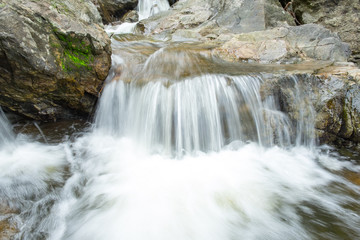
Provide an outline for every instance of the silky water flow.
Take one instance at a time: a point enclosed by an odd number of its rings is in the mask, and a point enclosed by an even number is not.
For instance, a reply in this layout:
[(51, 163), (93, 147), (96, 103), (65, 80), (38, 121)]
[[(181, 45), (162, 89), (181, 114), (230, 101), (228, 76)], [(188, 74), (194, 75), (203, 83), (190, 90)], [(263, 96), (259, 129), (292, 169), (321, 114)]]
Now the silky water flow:
[(300, 239), (358, 239), (360, 235), (360, 188), (341, 174), (346, 171), (360, 173), (357, 163), (339, 155), (329, 147), (316, 146), (314, 127), (314, 111), (311, 105), (303, 103), (306, 96), (297, 77), (288, 80), (293, 81), (295, 101), (299, 109), (297, 121), (291, 120), (288, 115), (280, 110), (278, 97), (274, 95), (262, 97), (261, 88), (266, 78), (260, 73), (238, 74), (204, 70), (204, 55), (191, 53), (188, 47), (144, 40), (136, 41), (124, 41), (120, 36), (112, 39), (113, 65), (100, 98), (94, 122), (90, 128), (57, 144), (40, 143), (23, 134), (14, 134), (4, 113), (0, 111), (0, 209), (8, 209), (0, 218), (0, 223), (5, 221), (17, 228), (15, 239), (87, 240), (112, 239), (137, 240), (177, 240)]

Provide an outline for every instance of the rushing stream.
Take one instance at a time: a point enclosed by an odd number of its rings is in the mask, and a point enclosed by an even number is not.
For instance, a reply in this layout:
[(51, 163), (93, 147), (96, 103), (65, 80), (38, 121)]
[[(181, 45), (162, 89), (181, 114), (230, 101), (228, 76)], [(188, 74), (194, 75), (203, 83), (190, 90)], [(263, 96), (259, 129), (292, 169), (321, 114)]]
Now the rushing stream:
[[(87, 240), (112, 239), (137, 240), (217, 240), (262, 239), (266, 240), (315, 239), (360, 239), (360, 192), (359, 181), (360, 167), (355, 158), (342, 156), (330, 147), (316, 145), (314, 126), (314, 109), (303, 101), (306, 97), (297, 78), (293, 76), (295, 100), (300, 109), (297, 122), (292, 121), (287, 114), (280, 111), (277, 95), (262, 97), (261, 87), (266, 78), (265, 74), (248, 69), (246, 73), (230, 70), (208, 57), (192, 43), (168, 43), (119, 34), (112, 39), (113, 65), (99, 101), (94, 123), (73, 133), (39, 132), (41, 142), (19, 130), (15, 135), (4, 113), (0, 109), (0, 208), (4, 214), (0, 216), (0, 224), (5, 221), (17, 228), (15, 239)], [(42, 142), (41, 138), (51, 138), (52, 134), (57, 136), (57, 141)]]

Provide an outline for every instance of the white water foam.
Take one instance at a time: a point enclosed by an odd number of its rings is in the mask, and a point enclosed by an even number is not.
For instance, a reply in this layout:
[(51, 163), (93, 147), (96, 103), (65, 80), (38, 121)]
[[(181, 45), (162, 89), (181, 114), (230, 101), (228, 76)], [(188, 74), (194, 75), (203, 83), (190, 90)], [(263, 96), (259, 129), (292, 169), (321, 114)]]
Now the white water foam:
[[(200, 240), (255, 239), (319, 239), (319, 233), (306, 227), (306, 220), (303, 215), (307, 213), (314, 218), (320, 217), (313, 211), (318, 208), (327, 213), (331, 213), (332, 221), (340, 221), (355, 237), (359, 232), (359, 209), (348, 209), (342, 206), (354, 203), (358, 201), (344, 193), (333, 193), (332, 185), (341, 183), (353, 187), (348, 183), (344, 183), (343, 179), (327, 171), (315, 160), (321, 156), (323, 162), (327, 162), (327, 157), (303, 147), (298, 147), (287, 150), (278, 147), (264, 148), (255, 143), (245, 144), (235, 142), (218, 153), (203, 153), (196, 156), (186, 156), (181, 160), (170, 159), (162, 155), (145, 153), (139, 149), (138, 143), (128, 138), (111, 137), (98, 131), (90, 135), (78, 140), (73, 147), (74, 151), (74, 172), (64, 188), (63, 198), (54, 209), (54, 217), (57, 228), (51, 235), (50, 239), (124, 239), (131, 240), (148, 239), (161, 240), (173, 239), (177, 240), (192, 239)], [(330, 234), (329, 239), (338, 239)]]
[[(260, 100), (256, 97), (260, 80), (255, 77), (243, 78), (239, 77), (231, 78), (236, 84), (224, 85), (220, 82), (227, 78), (217, 76), (209, 85), (196, 78), (191, 82), (184, 81), (170, 87), (151, 82), (145, 85), (126, 85), (120, 81), (109, 85), (103, 94), (102, 100), (111, 99), (110, 108), (114, 113), (106, 112), (108, 106), (100, 104), (100, 112), (108, 114), (98, 116), (97, 125), (92, 132), (88, 133), (72, 142), (52, 146), (16, 139), (16, 148), (0, 150), (0, 167), (1, 201), (22, 213), (13, 219), (21, 229), (14, 239), (88, 240), (111, 239), (139, 240), (146, 239), (205, 240), (260, 239), (355, 239), (360, 236), (360, 217), (359, 206), (360, 188), (336, 173), (345, 170), (359, 173), (359, 167), (350, 162), (345, 162), (309, 147), (304, 142), (283, 148), (274, 144), (265, 145), (260, 142), (244, 141), (243, 135), (238, 135), (240, 139), (232, 139), (226, 142), (226, 136), (218, 134), (214, 140), (221, 138), (223, 142), (218, 149), (197, 148), (195, 152), (189, 151), (178, 159), (162, 151), (148, 151), (152, 148), (157, 149), (165, 143), (152, 140), (151, 134), (157, 135), (157, 131), (147, 132), (148, 128), (161, 129), (162, 125), (153, 121), (152, 108), (160, 103), (154, 100), (155, 96), (190, 93), (208, 100), (192, 99), (184, 100), (181, 108), (174, 108), (174, 113), (166, 116), (179, 115), (180, 109), (186, 113), (182, 121), (193, 121), (196, 116), (210, 136), (217, 132), (216, 125), (208, 124), (218, 107), (226, 112), (233, 108), (235, 112), (222, 117), (232, 119), (239, 109), (237, 95), (247, 96), (244, 100), (250, 106), (243, 112), (256, 122), (252, 109), (258, 111), (266, 106), (271, 114), (260, 121), (286, 119), (277, 109), (273, 99)], [(134, 102), (127, 112), (118, 110), (129, 103), (127, 97), (134, 94)], [(134, 135), (125, 133), (133, 130), (145, 123), (151, 125)], [(200, 107), (209, 110), (200, 115), (193, 115), (191, 109)], [(173, 108), (173, 101), (164, 100), (164, 109)], [(150, 142), (144, 144), (139, 140), (149, 135)], [(120, 123), (124, 117), (134, 121)], [(186, 130), (176, 133), (187, 137)], [(144, 116), (141, 109), (150, 109)], [(229, 109), (217, 103), (225, 102)], [(195, 128), (189, 127), (196, 136)], [(184, 93), (179, 89), (187, 89)], [(255, 135), (259, 132), (254, 128)], [(162, 117), (161, 112), (155, 111)], [(175, 130), (168, 133), (175, 134)]]
[(135, 29), (137, 23), (126, 23), (128, 22), (117, 25), (113, 25), (115, 26), (109, 25), (105, 26), (105, 31), (109, 34), (121, 34), (130, 33), (134, 33)]

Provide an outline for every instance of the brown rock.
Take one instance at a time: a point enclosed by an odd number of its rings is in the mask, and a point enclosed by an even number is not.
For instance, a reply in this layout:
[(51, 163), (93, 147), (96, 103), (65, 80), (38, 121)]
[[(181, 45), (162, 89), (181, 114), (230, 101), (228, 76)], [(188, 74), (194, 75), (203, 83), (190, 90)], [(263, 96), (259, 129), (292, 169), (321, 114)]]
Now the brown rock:
[(10, 222), (9, 219), (3, 219), (5, 220), (0, 220), (0, 240), (7, 240), (12, 239), (13, 236), (19, 231), (16, 226), (16, 225)]
[(12, 238), (15, 234), (19, 232), (19, 231), (18, 227), (14, 221), (12, 221), (12, 217), (14, 214), (18, 214), (18, 212), (5, 206), (1, 204), (0, 205), (0, 240), (7, 240), (12, 239)]
[(0, 70), (0, 105), (28, 117), (45, 121), (71, 117), (88, 114), (92, 109), (102, 82), (106, 78), (111, 62), (110, 56), (111, 52), (110, 41), (102, 26), (101, 19), (94, 5), (89, 1), (54, 0), (50, 1), (0, 0), (1, 4), (0, 19)]

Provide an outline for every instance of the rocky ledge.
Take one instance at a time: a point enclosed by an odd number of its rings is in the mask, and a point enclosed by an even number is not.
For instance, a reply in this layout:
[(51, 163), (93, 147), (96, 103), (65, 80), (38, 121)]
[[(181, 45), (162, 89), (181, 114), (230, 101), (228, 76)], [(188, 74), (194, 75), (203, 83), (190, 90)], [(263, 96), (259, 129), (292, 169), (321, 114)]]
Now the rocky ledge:
[[(282, 111), (287, 113), (294, 123), (304, 118), (308, 121), (313, 121), (315, 125), (315, 133), (320, 144), (331, 144), (339, 146), (359, 147), (360, 139), (360, 70), (351, 63), (337, 63), (319, 67), (318, 69), (313, 68), (313, 72), (304, 73), (304, 71), (298, 70), (280, 75), (276, 75), (264, 83), (262, 87), (263, 91), (263, 98), (269, 95), (276, 95), (278, 99)], [(300, 100), (296, 95), (299, 91), (305, 93)]]
[(9, 110), (30, 118), (46, 121), (52, 121), (62, 118), (69, 118), (90, 113), (96, 101), (98, 93), (103, 81), (106, 77), (111, 64), (111, 50), (110, 41), (103, 29), (101, 18), (95, 6), (89, 1), (51, 0), (38, 1), (16, 0), (0, 0), (0, 105)]

